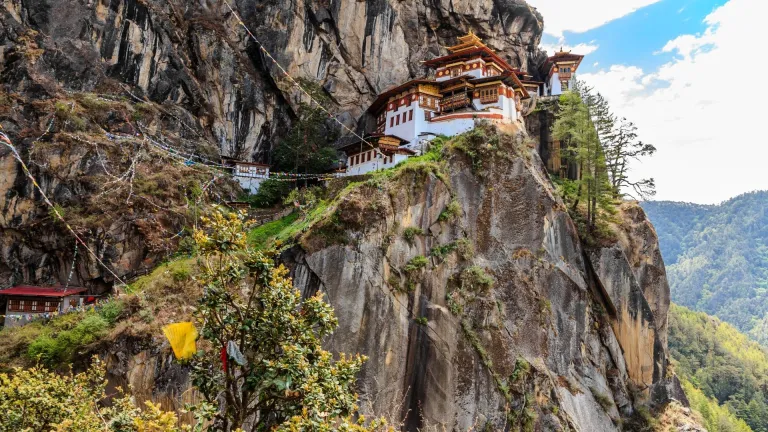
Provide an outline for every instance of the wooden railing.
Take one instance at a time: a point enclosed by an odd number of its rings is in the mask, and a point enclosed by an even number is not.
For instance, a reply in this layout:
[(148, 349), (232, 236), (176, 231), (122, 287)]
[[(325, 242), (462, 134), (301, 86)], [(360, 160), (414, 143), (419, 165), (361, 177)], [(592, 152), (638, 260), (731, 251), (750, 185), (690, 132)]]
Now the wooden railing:
[(497, 95), (493, 95), (491, 96), (481, 96), (479, 99), (482, 104), (493, 104), (498, 102), (499, 100), (499, 96)]
[(461, 94), (442, 98), (440, 103), (440, 107), (441, 111), (443, 111), (455, 109), (465, 107), (470, 105), (470, 100), (467, 94)]

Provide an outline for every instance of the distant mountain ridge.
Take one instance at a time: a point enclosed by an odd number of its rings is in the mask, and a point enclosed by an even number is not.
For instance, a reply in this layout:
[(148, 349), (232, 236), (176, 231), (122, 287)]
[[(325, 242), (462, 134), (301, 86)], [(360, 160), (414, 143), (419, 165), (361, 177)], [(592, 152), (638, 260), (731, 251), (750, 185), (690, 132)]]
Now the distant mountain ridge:
[(764, 345), (768, 345), (768, 256), (768, 191), (759, 191), (741, 195), (718, 205), (708, 205), (663, 201), (644, 202), (642, 206), (655, 226), (660, 240), (660, 247), (666, 264), (673, 302), (716, 316), (732, 324)]

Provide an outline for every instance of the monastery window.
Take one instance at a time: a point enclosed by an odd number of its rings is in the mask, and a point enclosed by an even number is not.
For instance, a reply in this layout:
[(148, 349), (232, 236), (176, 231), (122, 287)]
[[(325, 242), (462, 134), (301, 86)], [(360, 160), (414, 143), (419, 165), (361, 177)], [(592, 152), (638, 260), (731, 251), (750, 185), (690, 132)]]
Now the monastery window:
[(409, 121), (412, 121), (413, 119), (413, 110), (412, 108), (409, 112)]
[(400, 123), (400, 116), (399, 114), (395, 116), (396, 120), (396, 125), (399, 125)]
[(482, 89), (479, 91), (480, 95), (480, 99), (481, 103), (494, 103), (498, 101), (499, 96), (499, 92), (497, 87)]
[(394, 117), (391, 117), (390, 120), (390, 125), (388, 126), (393, 127), (394, 125)]

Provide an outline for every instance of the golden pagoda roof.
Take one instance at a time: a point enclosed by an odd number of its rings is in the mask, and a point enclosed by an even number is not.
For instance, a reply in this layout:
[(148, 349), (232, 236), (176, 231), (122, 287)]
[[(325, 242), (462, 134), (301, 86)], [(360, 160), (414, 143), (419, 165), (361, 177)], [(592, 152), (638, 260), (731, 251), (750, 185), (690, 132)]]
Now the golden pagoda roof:
[(482, 43), (482, 40), (470, 30), (466, 35), (459, 37), (459, 44), (450, 47), (446, 47), (450, 52), (454, 53), (465, 50), (474, 48), (485, 47), (486, 45)]

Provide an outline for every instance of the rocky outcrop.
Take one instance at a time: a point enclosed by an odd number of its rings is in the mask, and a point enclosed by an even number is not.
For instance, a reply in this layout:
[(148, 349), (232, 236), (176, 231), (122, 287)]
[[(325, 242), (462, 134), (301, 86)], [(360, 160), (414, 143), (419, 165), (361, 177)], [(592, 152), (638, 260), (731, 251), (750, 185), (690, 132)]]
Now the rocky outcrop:
[[(85, 2), (40, 0), (21, 2), (6, 0), (0, 10), (0, 55), (5, 66), (1, 81), (13, 91), (50, 93), (63, 90), (110, 92), (128, 90), (153, 102), (178, 105), (203, 127), (208, 138), (219, 145), (223, 155), (267, 161), (270, 149), (283, 129), (290, 124), (293, 104), (298, 101), (298, 93), (286, 80), (284, 75), (247, 35), (223, 1), (176, 1), (100, 0)], [(543, 26), (542, 17), (522, 0), (447, 1), (341, 0), (317, 3), (303, 0), (296, 2), (231, 2), (261, 43), (292, 76), (320, 82), (336, 104), (331, 108), (343, 122), (354, 128), (369, 104), (381, 90), (426, 73), (420, 61), (445, 53), (441, 47), (454, 43), (455, 37), (472, 29), (512, 64), (533, 72), (544, 57), (537, 49)]]
[[(346, 242), (329, 244), (327, 231), (308, 236), (292, 255), (295, 283), (307, 293), (324, 290), (336, 311), (341, 326), (328, 343), (333, 350), (364, 353), (370, 357), (361, 375), (364, 404), (379, 414), (396, 412), (405, 419), (408, 431), (431, 424), (451, 430), (521, 428), (528, 424), (547, 430), (617, 430), (621, 416), (630, 416), (644, 389), (659, 382), (666, 363), (666, 345), (659, 344), (665, 330), (654, 323), (667, 319), (656, 299), (668, 297), (667, 285), (641, 286), (634, 272), (638, 268), (619, 246), (586, 251), (563, 204), (557, 197), (537, 156), (507, 137), (502, 151), (484, 162), (481, 176), (472, 171), (474, 164), (459, 152), (452, 157), (445, 173), (405, 173), (390, 184), (363, 188), (343, 199), (337, 213), (347, 225)], [(643, 291), (650, 291), (657, 308), (651, 309)], [(474, 255), (461, 250), (465, 241), (472, 242)], [(413, 269), (420, 256), (428, 258), (424, 268)], [(404, 230), (424, 233), (409, 241)], [(494, 278), (492, 287), (483, 286), (485, 276)], [(499, 157), (504, 153), (517, 155), (512, 158)], [(457, 215), (452, 221), (446, 212)]]
[[(219, 155), (269, 162), (273, 146), (290, 126), (300, 95), (286, 80), (282, 73), (247, 35), (223, 1), (139, 0), (34, 0), (21, 2), (6, 0), (0, 5), (0, 122), (25, 157), (35, 140), (55, 141), (66, 128), (65, 121), (51, 123), (54, 101), (70, 104), (71, 95), (89, 93), (147, 103), (160, 108), (160, 120), (154, 124), (139, 118), (129, 120), (133, 125), (173, 137), (175, 145), (216, 160)], [(543, 25), (541, 16), (522, 0), (445, 1), (339, 0), (320, 2), (301, 0), (297, 2), (267, 1), (229, 2), (275, 58), (292, 76), (318, 82), (333, 100), (329, 108), (346, 126), (362, 128), (366, 122), (365, 109), (381, 90), (425, 73), (420, 61), (445, 52), (442, 46), (455, 43), (455, 37), (472, 29), (512, 64), (532, 72), (543, 59), (538, 47)], [(25, 191), (0, 195), (0, 281), (38, 283), (65, 282), (73, 255), (72, 240), (42, 218), (48, 213), (8, 152), (1, 152), (2, 191)], [(156, 260), (140, 245), (148, 239), (119, 219), (93, 245), (109, 261), (118, 262), (120, 276), (153, 264)], [(81, 268), (79, 282), (108, 289), (114, 279), (89, 262), (90, 271)], [(42, 228), (44, 241), (21, 241), (20, 221), (36, 224)], [(67, 164), (92, 167), (93, 157), (80, 160), (69, 158)], [(86, 197), (94, 191), (80, 186), (76, 196)], [(70, 156), (93, 154), (79, 148)], [(134, 127), (124, 127), (123, 133), (135, 133)], [(35, 175), (67, 176), (35, 171)], [(94, 227), (83, 226), (84, 233)]]

